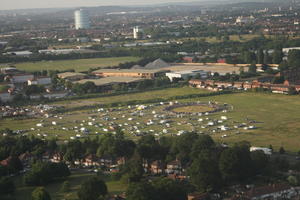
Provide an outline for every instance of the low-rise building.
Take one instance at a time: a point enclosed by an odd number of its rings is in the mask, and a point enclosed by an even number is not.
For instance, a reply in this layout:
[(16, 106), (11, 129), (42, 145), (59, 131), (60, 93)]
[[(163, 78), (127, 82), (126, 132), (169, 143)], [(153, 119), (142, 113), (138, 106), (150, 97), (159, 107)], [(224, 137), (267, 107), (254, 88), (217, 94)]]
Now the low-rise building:
[(8, 91), (2, 91), (4, 92), (0, 92), (0, 101), (5, 103), (10, 101), (14, 98), (13, 97)]
[(102, 77), (126, 77), (143, 78), (147, 78), (151, 79), (164, 75), (167, 70), (153, 70), (135, 69), (102, 69), (92, 72), (92, 73), (97, 76)]
[(28, 85), (49, 85), (53, 82), (52, 81), (50, 77), (36, 77), (36, 78), (29, 80), (28, 81)]
[(61, 73), (57, 74), (58, 77), (64, 79), (71, 81), (77, 81), (85, 78), (87, 75), (82, 73), (70, 72), (63, 72), (65, 73)]
[(170, 72), (166, 73), (166, 75), (170, 80), (171, 82), (175, 80), (173, 79), (182, 79), (187, 80), (185, 79), (193, 78), (198, 76), (203, 79), (207, 78), (207, 72), (206, 72), (203, 70), (187, 70), (189, 71), (184, 71)]
[(10, 81), (14, 84), (23, 84), (28, 82), (28, 80), (30, 80), (34, 79), (34, 75), (32, 74), (14, 74), (16, 75), (12, 75), (10, 80), (12, 80)]

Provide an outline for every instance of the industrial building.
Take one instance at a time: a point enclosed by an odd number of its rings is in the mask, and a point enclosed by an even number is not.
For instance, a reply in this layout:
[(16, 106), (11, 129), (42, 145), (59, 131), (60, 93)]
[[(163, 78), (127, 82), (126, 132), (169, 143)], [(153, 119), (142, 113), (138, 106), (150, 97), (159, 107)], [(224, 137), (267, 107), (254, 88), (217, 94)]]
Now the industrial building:
[(175, 79), (182, 79), (187, 80), (185, 79), (193, 78), (198, 76), (203, 79), (207, 78), (207, 76), (208, 72), (206, 72), (203, 70), (187, 70), (189, 71), (184, 71), (170, 72), (166, 73), (166, 75), (170, 80), (172, 83), (174, 80)]
[(101, 77), (127, 77), (142, 78), (146, 78), (153, 79), (153, 78), (161, 76), (165, 74), (165, 72), (169, 72), (166, 70), (160, 70), (162, 69), (154, 70), (135, 69), (102, 69), (92, 72), (95, 75)]
[(76, 30), (85, 29), (89, 29), (90, 27), (90, 23), (89, 16), (86, 10), (80, 9), (81, 10), (77, 10), (74, 12), (75, 20), (75, 28)]
[(86, 74), (73, 72), (63, 72), (65, 73), (61, 73), (57, 74), (58, 77), (62, 79), (65, 79), (71, 81), (75, 81), (83, 79), (86, 77)]

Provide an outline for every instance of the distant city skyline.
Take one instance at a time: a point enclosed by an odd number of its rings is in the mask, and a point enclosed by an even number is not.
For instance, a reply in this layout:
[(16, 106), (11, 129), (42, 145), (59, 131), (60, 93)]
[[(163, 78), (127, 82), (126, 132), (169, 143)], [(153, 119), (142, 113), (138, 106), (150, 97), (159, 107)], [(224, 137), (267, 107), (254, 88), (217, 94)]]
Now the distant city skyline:
[[(165, 3), (185, 2), (185, 0), (142, 0), (144, 1), (138, 0), (21, 0), (23, 1), (17, 0), (0, 0), (0, 6), (1, 4), (0, 10), (24, 9), (35, 8), (52, 8), (73, 7), (81, 7), (86, 6), (84, 7), (93, 6), (105, 6), (116, 5), (114, 6), (120, 5), (124, 6), (129, 5), (141, 5)], [(205, 1), (206, 0), (190, 0), (195, 2), (200, 1), (198, 2)]]

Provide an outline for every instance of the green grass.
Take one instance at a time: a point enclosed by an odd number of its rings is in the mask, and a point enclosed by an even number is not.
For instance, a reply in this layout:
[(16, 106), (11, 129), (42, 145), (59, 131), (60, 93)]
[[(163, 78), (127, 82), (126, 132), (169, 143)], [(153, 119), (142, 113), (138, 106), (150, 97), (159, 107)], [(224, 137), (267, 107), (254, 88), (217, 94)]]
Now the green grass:
[(214, 110), (214, 108), (208, 106), (198, 105), (192, 105), (190, 106), (186, 106), (174, 108), (172, 111), (174, 112), (178, 112), (178, 113), (182, 112), (189, 113), (206, 112), (209, 112)]
[(145, 100), (149, 99), (160, 98), (164, 99), (175, 96), (185, 95), (192, 94), (206, 93), (210, 92), (206, 90), (201, 90), (193, 88), (188, 87), (184, 87), (182, 88), (171, 88), (159, 90), (149, 91), (131, 94), (120, 95), (116, 96), (106, 97), (94, 98), (88, 99), (74, 100), (70, 101), (72, 102), (71, 104), (69, 100), (65, 101), (59, 101), (54, 103), (54, 105), (63, 106), (67, 108), (71, 108), (75, 107), (91, 105), (98, 104), (105, 104), (122, 101), (127, 102), (125, 101), (138, 100)]
[(66, 70), (73, 69), (77, 72), (86, 71), (91, 68), (104, 67), (111, 66), (115, 66), (121, 63), (130, 62), (139, 60), (139, 58), (135, 57), (114, 57), (110, 58), (104, 58), (82, 59), (69, 60), (53, 61), (47, 61), (29, 62), (19, 63), (15, 64), (16, 67), (21, 70), (29, 71), (29, 72), (33, 71), (50, 70)]
[[(75, 172), (77, 173), (72, 173), (72, 175), (66, 179), (66, 180), (70, 182), (70, 191), (68, 192), (61, 192), (61, 187), (64, 180), (58, 181), (55, 182), (50, 184), (45, 187), (51, 196), (51, 200), (63, 200), (61, 199), (70, 200), (77, 200), (77, 192), (80, 187), (81, 183), (96, 174), (88, 173), (81, 173)], [(22, 181), (22, 177), (16, 177), (15, 180), (15, 184), (16, 182), (17, 189), (15, 193), (16, 200), (31, 200), (31, 194), (35, 187), (31, 187), (23, 186)], [(127, 185), (119, 181), (112, 181), (108, 180), (106, 182), (108, 189), (109, 194), (120, 194), (126, 191)]]
[[(297, 152), (300, 150), (300, 100), (300, 96), (292, 96), (273, 94), (251, 93), (239, 93), (241, 94), (236, 94), (216, 96), (208, 98), (201, 98), (201, 101), (210, 100), (231, 104), (234, 108), (233, 112), (226, 113), (226, 115), (238, 121), (242, 121), (247, 118), (262, 122), (256, 125), (259, 129), (241, 134), (232, 134), (232, 136), (222, 139), (218, 136), (214, 137), (218, 140), (225, 142), (232, 143), (244, 140), (250, 141), (252, 145), (263, 146), (273, 145), (277, 149), (281, 146), (290, 151)], [(194, 101), (194, 99), (189, 101)]]
[[(223, 123), (230, 127), (242, 123), (246, 123), (248, 118), (260, 122), (254, 125), (258, 128), (253, 130), (235, 129), (215, 133), (211, 133), (211, 128), (202, 129), (197, 121), (197, 116), (192, 117), (192, 121), (189, 117), (181, 118), (171, 117), (172, 122), (167, 135), (183, 130), (191, 131), (193, 127), (186, 122), (191, 122), (195, 124), (195, 131), (199, 132), (210, 133), (214, 139), (221, 142), (232, 143), (245, 140), (250, 142), (256, 146), (268, 146), (271, 144), (277, 150), (281, 145), (287, 150), (291, 152), (298, 152), (300, 149), (300, 105), (299, 96), (290, 96), (277, 94), (263, 93), (240, 93), (180, 100), (178, 101), (184, 103), (202, 101), (200, 102), (216, 101), (221, 104), (227, 103), (233, 106), (233, 110), (227, 113), (216, 113), (209, 115), (209, 119), (220, 119), (221, 115), (226, 115), (230, 120)], [(140, 122), (144, 128), (139, 128), (143, 131), (154, 130), (154, 133), (162, 132), (165, 126), (158, 123), (152, 126), (148, 126), (144, 125), (148, 120), (153, 118), (152, 110), (163, 115), (165, 107), (161, 106), (144, 110), (145, 116), (135, 117), (133, 121), (128, 121), (129, 115), (135, 108), (127, 109), (120, 111), (110, 111), (105, 115), (110, 117), (110, 121), (104, 121), (102, 118), (106, 113), (97, 112), (96, 109), (86, 110), (81, 110), (60, 114), (63, 118), (62, 120), (52, 117), (44, 121), (45, 126), (39, 131), (30, 131), (29, 134), (47, 133), (48, 138), (57, 137), (62, 140), (68, 139), (72, 136), (78, 134), (71, 130), (62, 130), (62, 127), (70, 128), (78, 126), (82, 123), (92, 132), (91, 137), (94, 137), (96, 131), (100, 134), (105, 134), (101, 128), (108, 128), (108, 123), (113, 121), (119, 124), (127, 123), (133, 127), (136, 122)], [(209, 91), (185, 87), (183, 88), (172, 88), (154, 91), (108, 97), (80, 100), (56, 102), (55, 104), (64, 106), (71, 108), (79, 106), (99, 104), (106, 104), (114, 102), (136, 100), (141, 100), (157, 98), (168, 98), (174, 96), (200, 93), (204, 93)], [(29, 129), (33, 127), (37, 129), (36, 124), (40, 122), (41, 118), (35, 119), (6, 119), (0, 120), (0, 129), (9, 128), (14, 130), (19, 129)], [(96, 119), (95, 124), (103, 124), (103, 127), (88, 126), (89, 116)], [(129, 133), (132, 132), (126, 127), (125, 133), (132, 139), (138, 139)], [(51, 127), (51, 121), (57, 121), (59, 126)], [(227, 134), (229, 137), (221, 138), (222, 134)], [(123, 119), (122, 115), (126, 115)]]

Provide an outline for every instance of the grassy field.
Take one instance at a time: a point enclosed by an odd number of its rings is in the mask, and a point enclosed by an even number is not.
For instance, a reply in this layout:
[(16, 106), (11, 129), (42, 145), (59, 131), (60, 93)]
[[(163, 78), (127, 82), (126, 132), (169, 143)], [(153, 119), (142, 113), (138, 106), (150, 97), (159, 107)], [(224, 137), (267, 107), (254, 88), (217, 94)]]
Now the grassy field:
[[(166, 115), (164, 107), (168, 105), (150, 107), (143, 111), (144, 116), (132, 116), (130, 115), (138, 110), (135, 107), (127, 108), (128, 107), (116, 108), (114, 110), (106, 109), (102, 112), (98, 112), (97, 109), (75, 111), (54, 116), (47, 119), (41, 118), (19, 120), (15, 119), (10, 119), (0, 120), (0, 128), (23, 129), (29, 129), (34, 126), (36, 130), (28, 132), (31, 134), (42, 134), (46, 133), (48, 137), (57, 137), (62, 140), (68, 139), (76, 134), (80, 134), (80, 132), (74, 133), (74, 126), (83, 126), (88, 128), (91, 132), (90, 136), (98, 134), (105, 134), (109, 123), (114, 122), (117, 124), (122, 124), (125, 131), (131, 138), (137, 139), (131, 134), (136, 131), (128, 128), (136, 126), (142, 131), (157, 133), (163, 136), (162, 129), (168, 129), (166, 135), (174, 135), (181, 130), (201, 132), (209, 134), (218, 141), (222, 142), (231, 143), (246, 140), (257, 146), (268, 146), (271, 144), (277, 150), (281, 145), (287, 150), (291, 152), (298, 152), (300, 149), (300, 105), (299, 96), (292, 96), (264, 93), (246, 93), (240, 93), (180, 100), (178, 101), (183, 103), (200, 101), (205, 102), (212, 101), (221, 104), (226, 103), (233, 106), (233, 110), (231, 110), (227, 113), (214, 113), (209, 115), (207, 120), (203, 122), (198, 122), (199, 116), (194, 116), (181, 118), (174, 116), (170, 116), (171, 126), (167, 128), (165, 125), (160, 123), (160, 119), (156, 120), (154, 125), (149, 126), (145, 125), (148, 120), (153, 119), (154, 113), (162, 115)], [(118, 96), (81, 100), (56, 102), (57, 105), (63, 105), (69, 108), (86, 105), (103, 104), (122, 101), (139, 100), (158, 98), (166, 98), (174, 96), (189, 94), (204, 93), (209, 91), (185, 87), (186, 88), (175, 88), (132, 94)], [(206, 125), (209, 120), (218, 120), (224, 115), (228, 116), (228, 120), (222, 123), (230, 130), (213, 132), (214, 127), (208, 127), (202, 128), (201, 125)], [(233, 128), (236, 124), (246, 123), (251, 126), (250, 121), (256, 121), (253, 125), (257, 128), (252, 130), (237, 129)], [(45, 124), (45, 127), (38, 128), (34, 125), (41, 122)], [(55, 121), (59, 124), (53, 127), (50, 121)], [(88, 125), (88, 122), (93, 122), (93, 125)], [(187, 107), (185, 111), (191, 109)], [(225, 133), (227, 137), (222, 137)], [(98, 123), (103, 125), (96, 126)], [(67, 130), (61, 128), (64, 126)], [(62, 119), (58, 119), (61, 115)], [(134, 118), (131, 120), (127, 119)]]
[(188, 113), (203, 112), (207, 112), (212, 111), (215, 109), (213, 108), (208, 106), (196, 105), (193, 105), (189, 106), (184, 106), (175, 108), (171, 111), (175, 112), (179, 112), (177, 113), (183, 112)]
[[(229, 143), (232, 143), (243, 140), (250, 141), (253, 145), (260, 146), (267, 146), (271, 144), (278, 149), (281, 146), (290, 151), (297, 152), (300, 150), (300, 100), (300, 96), (291, 96), (272, 94), (250, 93), (242, 93), (238, 94), (215, 96), (211, 98), (201, 98), (201, 102), (207, 100), (217, 101), (230, 104), (234, 107), (233, 111), (226, 114), (231, 118), (242, 121), (246, 118), (255, 120), (259, 122), (258, 129), (240, 135), (238, 134), (229, 136), (225, 138), (215, 137), (217, 140)], [(192, 99), (188, 101), (195, 101)]]
[(100, 104), (106, 104), (116, 102), (125, 101), (123, 102), (134, 100), (144, 100), (156, 98), (160, 98), (164, 99), (175, 96), (185, 95), (192, 94), (206, 93), (210, 92), (206, 90), (201, 90), (193, 88), (187, 87), (183, 87), (185, 88), (171, 88), (159, 90), (149, 91), (131, 94), (120, 95), (116, 96), (107, 97), (93, 98), (89, 99), (73, 100), (71, 104), (70, 101), (59, 101), (54, 103), (54, 105), (61, 106), (68, 108), (91, 105)]
[[(68, 192), (61, 192), (62, 182), (63, 184), (64, 180), (58, 181), (50, 184), (45, 187), (51, 196), (51, 200), (77, 200), (77, 192), (80, 187), (81, 183), (96, 174), (88, 173), (80, 173), (76, 172), (78, 173), (72, 173), (72, 175), (66, 179), (66, 180), (70, 182), (70, 191)], [(16, 200), (31, 200), (31, 193), (35, 188), (36, 187), (31, 187), (23, 186), (22, 181), (22, 177), (16, 177), (15, 180), (15, 184), (16, 182), (17, 189), (15, 194)], [(109, 194), (119, 194), (126, 191), (127, 185), (126, 185), (119, 181), (113, 181), (107, 180), (106, 183), (108, 188)]]
[(52, 70), (66, 70), (73, 69), (77, 72), (86, 71), (91, 68), (101, 67), (114, 66), (115, 66), (121, 63), (130, 62), (139, 60), (139, 58), (135, 57), (114, 57), (110, 58), (105, 58), (83, 59), (67, 60), (55, 61), (48, 61), (30, 62), (18, 63), (14, 65), (20, 70), (31, 71)]

